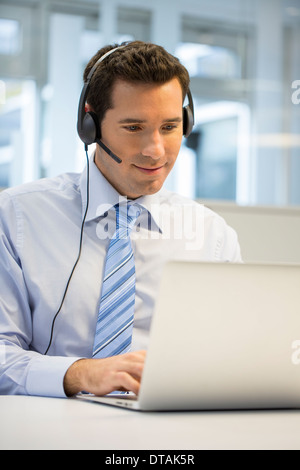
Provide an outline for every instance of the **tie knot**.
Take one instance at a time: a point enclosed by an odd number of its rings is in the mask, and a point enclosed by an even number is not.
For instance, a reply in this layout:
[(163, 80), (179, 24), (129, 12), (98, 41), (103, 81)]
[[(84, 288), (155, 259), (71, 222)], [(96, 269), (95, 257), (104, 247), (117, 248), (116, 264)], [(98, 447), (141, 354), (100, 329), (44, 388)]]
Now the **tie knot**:
[(117, 232), (121, 230), (126, 230), (126, 237), (132, 229), (138, 217), (140, 216), (143, 209), (138, 203), (131, 202), (126, 204), (118, 204), (115, 206), (116, 214), (116, 230)]

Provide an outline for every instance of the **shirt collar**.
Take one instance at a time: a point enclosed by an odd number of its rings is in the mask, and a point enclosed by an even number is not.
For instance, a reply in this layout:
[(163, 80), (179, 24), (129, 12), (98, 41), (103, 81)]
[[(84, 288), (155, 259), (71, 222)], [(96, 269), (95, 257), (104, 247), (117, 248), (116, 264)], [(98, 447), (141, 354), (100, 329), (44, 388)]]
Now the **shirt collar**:
[[(89, 159), (89, 166), (86, 166), (80, 177), (80, 190), (82, 198), (82, 217), (83, 217), (86, 209), (87, 201), (87, 177), (89, 171), (89, 205), (86, 217), (86, 222), (93, 220), (101, 216), (112, 207), (116, 204), (121, 202), (127, 199), (118, 193), (99, 170), (94, 161), (94, 155), (93, 153)], [(134, 201), (139, 204), (149, 212), (158, 230), (161, 230), (160, 225), (160, 208), (159, 203), (161, 190), (157, 193), (152, 195), (142, 196)]]

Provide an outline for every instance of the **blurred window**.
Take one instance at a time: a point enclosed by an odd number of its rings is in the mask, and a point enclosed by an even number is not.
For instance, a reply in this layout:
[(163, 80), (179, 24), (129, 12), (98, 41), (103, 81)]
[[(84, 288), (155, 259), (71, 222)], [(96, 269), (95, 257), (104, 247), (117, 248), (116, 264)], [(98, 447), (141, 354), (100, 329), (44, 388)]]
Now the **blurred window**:
[(0, 55), (15, 55), (19, 53), (21, 48), (21, 43), (20, 24), (18, 21), (10, 19), (0, 18)]
[(189, 43), (181, 43), (176, 50), (176, 55), (189, 71), (191, 77), (203, 77), (226, 78), (241, 78), (241, 60), (234, 51), (218, 46), (212, 46), (203, 44)]

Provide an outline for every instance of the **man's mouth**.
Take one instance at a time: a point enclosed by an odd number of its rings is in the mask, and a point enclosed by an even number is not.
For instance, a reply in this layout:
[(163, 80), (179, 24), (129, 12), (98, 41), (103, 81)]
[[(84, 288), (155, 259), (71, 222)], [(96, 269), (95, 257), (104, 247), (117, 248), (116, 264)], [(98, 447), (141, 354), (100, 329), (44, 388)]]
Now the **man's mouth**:
[(136, 168), (142, 172), (146, 174), (153, 175), (157, 174), (162, 170), (165, 165), (162, 165), (158, 167), (153, 167), (147, 168), (149, 167), (144, 167), (136, 165), (135, 166)]

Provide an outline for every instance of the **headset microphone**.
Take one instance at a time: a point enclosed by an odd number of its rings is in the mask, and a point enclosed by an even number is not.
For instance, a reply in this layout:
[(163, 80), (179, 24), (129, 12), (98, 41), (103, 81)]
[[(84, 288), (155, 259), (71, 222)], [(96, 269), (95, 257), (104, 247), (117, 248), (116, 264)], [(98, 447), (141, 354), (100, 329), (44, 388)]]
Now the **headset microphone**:
[(120, 164), (122, 161), (119, 157), (110, 150), (100, 139), (96, 138), (95, 141), (106, 153), (118, 163)]

